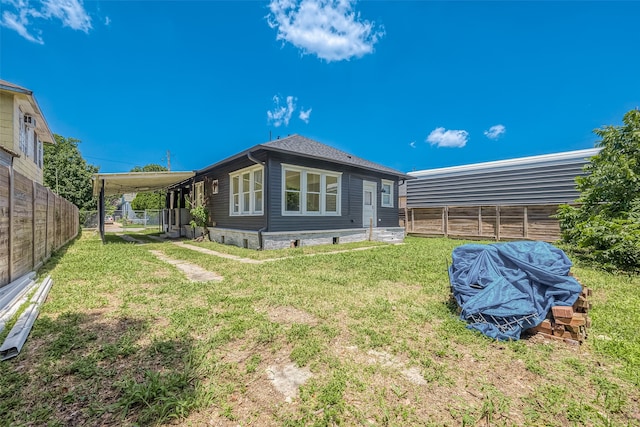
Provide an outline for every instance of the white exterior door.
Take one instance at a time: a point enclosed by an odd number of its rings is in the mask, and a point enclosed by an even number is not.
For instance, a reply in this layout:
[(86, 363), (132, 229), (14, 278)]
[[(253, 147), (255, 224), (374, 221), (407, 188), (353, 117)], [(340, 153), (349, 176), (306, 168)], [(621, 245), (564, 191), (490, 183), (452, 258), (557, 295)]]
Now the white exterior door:
[(375, 228), (377, 225), (376, 211), (377, 201), (377, 182), (363, 181), (363, 227), (369, 227), (371, 223)]

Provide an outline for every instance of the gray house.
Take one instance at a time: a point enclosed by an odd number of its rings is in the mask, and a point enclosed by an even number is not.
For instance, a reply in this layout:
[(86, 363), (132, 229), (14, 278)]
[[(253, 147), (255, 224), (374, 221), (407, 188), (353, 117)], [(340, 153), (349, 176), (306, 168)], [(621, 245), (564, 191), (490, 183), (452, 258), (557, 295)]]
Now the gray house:
[(167, 203), (171, 214), (169, 219), (170, 229), (185, 234), (188, 227), (187, 201), (196, 206), (204, 205), (209, 213), (208, 228), (210, 240), (255, 249), (272, 249), (320, 244), (340, 243), (366, 240), (403, 241), (405, 228), (398, 227), (398, 185), (410, 177), (401, 172), (366, 160), (302, 136), (294, 135), (257, 145), (196, 172), (194, 177), (169, 188)]

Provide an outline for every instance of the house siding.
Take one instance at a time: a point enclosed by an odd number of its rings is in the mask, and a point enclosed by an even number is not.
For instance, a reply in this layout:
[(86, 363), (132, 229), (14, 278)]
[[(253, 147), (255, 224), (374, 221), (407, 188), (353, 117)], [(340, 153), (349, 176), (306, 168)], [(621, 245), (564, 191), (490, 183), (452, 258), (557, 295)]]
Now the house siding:
[(13, 95), (6, 93), (0, 93), (0, 141), (1, 145), (15, 153), (21, 154), (13, 159), (13, 169), (29, 179), (41, 184), (43, 183), (43, 170), (35, 163), (33, 158), (28, 157), (25, 153), (20, 150), (19, 143), (19, 121), (22, 116), (18, 104)]
[[(408, 209), (446, 206), (531, 205), (573, 203), (580, 193), (576, 190), (575, 177), (584, 175), (583, 167), (589, 162), (589, 158), (597, 153), (598, 149), (555, 154), (558, 158), (537, 157), (514, 159), (497, 166), (493, 163), (471, 165), (468, 171), (463, 167), (447, 168), (432, 171), (428, 176), (420, 174), (431, 171), (411, 172), (418, 178), (407, 182), (407, 205)], [(520, 163), (508, 163), (520, 160)]]
[[(195, 177), (195, 182), (205, 180), (205, 190), (206, 206), (210, 214), (210, 218), (214, 222), (216, 227), (245, 230), (258, 230), (264, 227), (266, 223), (266, 219), (265, 215), (244, 215), (234, 216), (230, 215), (230, 181), (229, 174), (238, 170), (257, 165), (246, 157), (242, 158)], [(212, 194), (212, 181), (218, 179), (218, 194)], [(260, 155), (258, 153), (255, 158), (260, 161), (266, 161), (266, 154)], [(267, 195), (269, 189), (265, 188)], [(267, 198), (263, 195), (265, 202)], [(263, 211), (266, 212), (266, 206)]]
[[(364, 173), (358, 169), (333, 163), (291, 155), (276, 153), (271, 153), (268, 160), (269, 169), (268, 186), (270, 190), (268, 195), (270, 216), (268, 232), (303, 230), (346, 229), (363, 227), (362, 218), (363, 180), (376, 182), (379, 191), (381, 187), (381, 179), (388, 179), (397, 182), (397, 178), (386, 174)], [(341, 186), (341, 215), (337, 216), (295, 215), (282, 215), (282, 163), (293, 165), (342, 173)], [(398, 225), (398, 215), (397, 208), (382, 208), (379, 193), (377, 199), (378, 227), (392, 227)], [(394, 205), (397, 205), (397, 184), (396, 184)]]
[[(14, 105), (13, 96), (5, 93), (0, 93), (0, 145), (13, 152), (17, 152), (17, 147), (14, 146), (14, 141), (17, 141), (17, 131), (14, 132)], [(16, 134), (14, 138), (14, 133)]]

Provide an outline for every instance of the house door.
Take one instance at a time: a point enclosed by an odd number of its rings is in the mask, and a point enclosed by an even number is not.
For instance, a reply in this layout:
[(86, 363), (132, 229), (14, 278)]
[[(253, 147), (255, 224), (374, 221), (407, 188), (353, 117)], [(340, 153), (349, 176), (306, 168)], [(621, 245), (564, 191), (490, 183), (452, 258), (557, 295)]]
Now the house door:
[(369, 227), (371, 223), (376, 228), (377, 220), (376, 215), (377, 197), (376, 199), (377, 191), (377, 182), (363, 181), (363, 227)]

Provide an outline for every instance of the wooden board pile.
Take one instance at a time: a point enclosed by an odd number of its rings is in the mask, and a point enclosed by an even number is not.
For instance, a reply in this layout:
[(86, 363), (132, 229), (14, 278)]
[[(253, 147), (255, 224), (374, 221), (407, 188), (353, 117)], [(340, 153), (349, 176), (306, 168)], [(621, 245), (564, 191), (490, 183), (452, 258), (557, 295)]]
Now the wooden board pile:
[(562, 341), (582, 343), (587, 337), (591, 322), (588, 316), (588, 312), (591, 307), (589, 300), (592, 294), (592, 290), (583, 286), (581, 294), (573, 306), (554, 306), (548, 314), (546, 319), (538, 326), (529, 330), (531, 333), (543, 335), (543, 337)]

